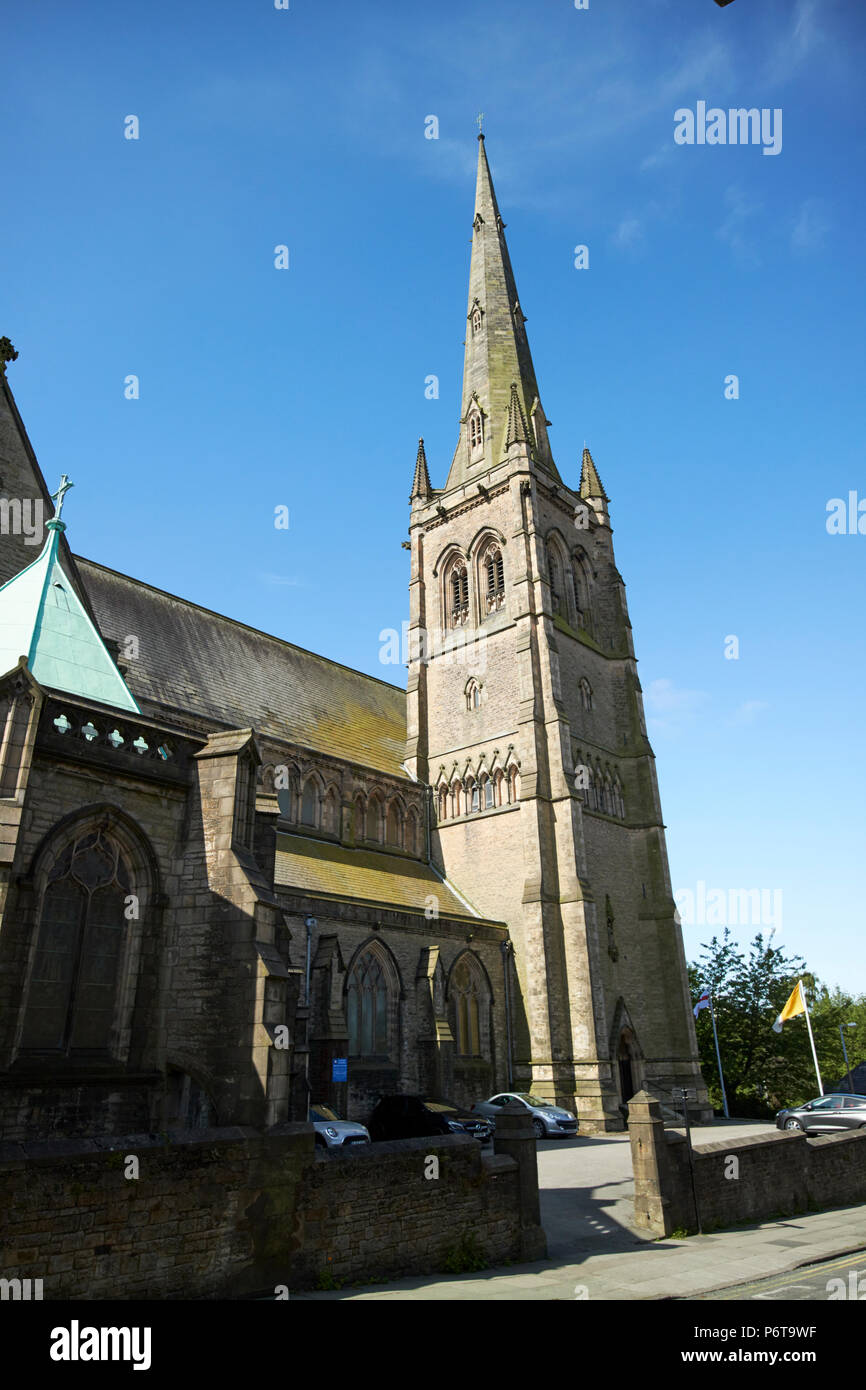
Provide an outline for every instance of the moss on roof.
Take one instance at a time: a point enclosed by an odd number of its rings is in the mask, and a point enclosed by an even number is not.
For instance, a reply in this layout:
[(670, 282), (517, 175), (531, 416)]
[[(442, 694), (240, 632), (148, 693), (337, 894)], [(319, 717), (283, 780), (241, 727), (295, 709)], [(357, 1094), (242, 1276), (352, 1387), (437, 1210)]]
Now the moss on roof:
[(406, 693), (401, 689), (80, 557), (77, 563), (104, 638), (123, 638), (132, 633), (138, 638), (139, 656), (128, 661), (126, 683), (137, 699), (167, 709), (203, 717), (230, 728), (254, 727), (257, 731), (397, 777), (408, 777), (402, 766), (406, 742)]
[(439, 914), (478, 921), (479, 917), (435, 874), (429, 865), (400, 855), (365, 849), (354, 849), (293, 834), (277, 832), (274, 877), (275, 888), (290, 888), (309, 895), (350, 900), (423, 913), (430, 897), (436, 896)]

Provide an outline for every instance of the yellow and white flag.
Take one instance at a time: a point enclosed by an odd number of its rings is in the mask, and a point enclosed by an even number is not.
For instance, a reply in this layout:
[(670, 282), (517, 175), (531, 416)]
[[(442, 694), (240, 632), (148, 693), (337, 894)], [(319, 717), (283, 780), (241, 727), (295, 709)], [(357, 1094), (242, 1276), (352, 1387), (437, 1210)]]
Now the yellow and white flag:
[(782, 1026), (784, 1022), (797, 1015), (806, 1012), (806, 1003), (801, 980), (796, 986), (776, 1020), (773, 1026), (773, 1030), (778, 1033), (782, 1033)]

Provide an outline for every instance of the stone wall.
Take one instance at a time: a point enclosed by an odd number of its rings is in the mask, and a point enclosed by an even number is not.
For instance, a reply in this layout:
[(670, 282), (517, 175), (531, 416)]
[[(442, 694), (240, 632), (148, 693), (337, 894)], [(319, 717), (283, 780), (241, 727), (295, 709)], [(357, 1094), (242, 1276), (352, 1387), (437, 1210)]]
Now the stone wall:
[[(807, 1138), (803, 1132), (778, 1131), (704, 1145), (693, 1149), (694, 1185), (703, 1230), (723, 1228), (745, 1221), (755, 1221), (866, 1201), (866, 1130)], [(665, 1131), (659, 1104), (643, 1091), (629, 1104), (629, 1126), (635, 1182), (635, 1223), (663, 1237), (676, 1230), (696, 1231), (697, 1225), (686, 1138), (682, 1133)]]
[[(545, 1241), (539, 1222), (534, 1139), (520, 1116), (505, 1116), (496, 1152), (488, 1157), (467, 1135), (414, 1140), (316, 1154), (311, 1125), (290, 1123), (266, 1135), (242, 1128), (190, 1132), (167, 1144), (154, 1135), (0, 1146), (0, 1275), (6, 1279), (43, 1279), (45, 1299), (225, 1298), (272, 1294), (279, 1285), (290, 1290), (465, 1267), (468, 1259), (488, 1263), (544, 1257)], [(132, 1155), (138, 1161), (138, 1177), (130, 1176)]]

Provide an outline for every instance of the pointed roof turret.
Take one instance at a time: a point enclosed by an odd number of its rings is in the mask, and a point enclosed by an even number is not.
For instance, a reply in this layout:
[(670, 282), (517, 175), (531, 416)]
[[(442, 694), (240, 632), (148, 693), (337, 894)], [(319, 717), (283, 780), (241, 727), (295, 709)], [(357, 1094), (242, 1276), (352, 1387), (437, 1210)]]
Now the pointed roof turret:
[[(522, 313), (486, 152), (484, 135), (478, 135), (479, 144), (464, 365), (460, 436), (446, 487), (455, 487), (498, 464), (512, 441), (512, 429), (518, 429), (520, 415), (533, 459), (558, 478), (544, 430), (535, 435), (526, 427), (539, 394)], [(513, 401), (516, 394), (519, 409), (515, 415)]]
[(530, 436), (516, 382), (512, 382), (511, 393), (508, 411), (506, 434), (504, 447), (507, 451), (514, 443), (530, 444)]
[(605, 502), (609, 501), (602, 484), (595, 464), (588, 447), (583, 448), (581, 476), (579, 492), (581, 498), (602, 498)]
[(58, 503), (55, 517), (46, 523), (48, 536), (42, 551), (35, 561), (0, 587), (0, 672), (5, 673), (16, 667), (24, 655), (31, 675), (40, 685), (130, 712), (142, 713), (59, 561), (58, 548), (66, 524), (59, 519), (66, 491), (72, 486), (65, 475), (55, 496)]
[(420, 437), (418, 447), (413, 484), (410, 499), (420, 498), (426, 500), (430, 497), (432, 491), (425, 451), (423, 438)]

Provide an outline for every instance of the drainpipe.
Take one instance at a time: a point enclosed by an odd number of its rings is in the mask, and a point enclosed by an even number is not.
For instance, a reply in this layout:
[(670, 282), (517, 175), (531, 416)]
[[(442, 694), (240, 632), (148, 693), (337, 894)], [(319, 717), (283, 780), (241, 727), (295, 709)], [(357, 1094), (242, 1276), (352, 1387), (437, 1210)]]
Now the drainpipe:
[(317, 926), (317, 918), (310, 916), (305, 917), (306, 937), (305, 992), (306, 1019), (305, 1052), (305, 1076), (307, 1107), (307, 1120), (309, 1120), (310, 1074), (310, 988), (312, 931)]
[(510, 960), (513, 953), (513, 946), (510, 940), (504, 940), (501, 944), (501, 948), (503, 963), (504, 987), (506, 1022), (507, 1054), (507, 1085), (509, 1091), (513, 1088), (512, 1039), (512, 1030), (510, 992)]

